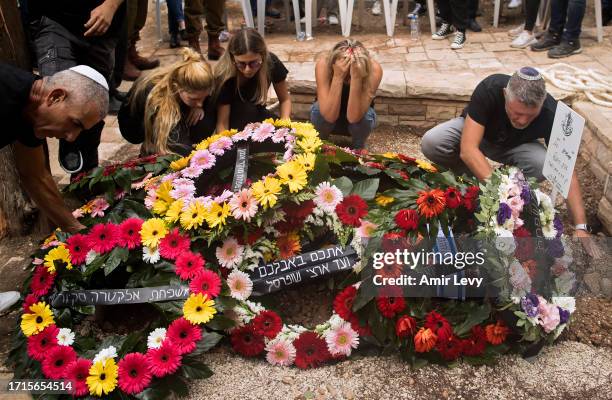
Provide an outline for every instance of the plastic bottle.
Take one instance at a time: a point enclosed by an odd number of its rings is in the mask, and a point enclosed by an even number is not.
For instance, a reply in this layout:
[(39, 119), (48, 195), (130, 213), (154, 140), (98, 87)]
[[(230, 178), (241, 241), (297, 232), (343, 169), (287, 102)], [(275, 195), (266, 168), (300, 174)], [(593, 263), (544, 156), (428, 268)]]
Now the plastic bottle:
[(418, 42), (420, 35), (419, 23), (418, 16), (415, 14), (411, 14), (410, 17), (410, 29), (411, 39)]

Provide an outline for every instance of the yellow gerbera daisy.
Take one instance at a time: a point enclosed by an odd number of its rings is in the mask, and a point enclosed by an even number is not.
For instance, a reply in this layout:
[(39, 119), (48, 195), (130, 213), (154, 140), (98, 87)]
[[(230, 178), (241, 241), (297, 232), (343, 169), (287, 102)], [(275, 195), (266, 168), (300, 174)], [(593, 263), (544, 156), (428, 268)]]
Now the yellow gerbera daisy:
[(169, 223), (176, 223), (180, 218), (184, 204), (185, 203), (181, 200), (175, 200), (170, 206), (166, 212), (165, 217), (165, 221)]
[(214, 228), (219, 225), (223, 226), (226, 222), (227, 217), (231, 214), (231, 209), (228, 203), (226, 201), (221, 205), (215, 202), (213, 202), (210, 208), (205, 217), (208, 224), (210, 228)]
[(69, 270), (72, 269), (70, 254), (68, 249), (62, 244), (54, 248), (47, 253), (44, 258), (44, 264), (47, 268), (50, 273), (54, 273), (56, 271), (56, 267), (64, 267)]
[(91, 395), (101, 396), (104, 394), (108, 394), (114, 390), (117, 384), (118, 368), (113, 358), (110, 358), (105, 361), (99, 361), (90, 366), (89, 375), (86, 380)]
[(214, 308), (215, 302), (212, 300), (208, 300), (207, 295), (200, 294), (191, 294), (184, 304), (183, 307), (184, 318), (194, 324), (200, 324), (209, 322), (213, 317), (217, 310)]
[(310, 171), (314, 170), (316, 158), (315, 154), (311, 153), (306, 153), (304, 154), (300, 154), (295, 157), (295, 161), (302, 165), (306, 171)]
[(398, 157), (397, 153), (393, 152), (386, 152), (382, 154), (383, 156), (384, 157), (393, 159), (397, 159)]
[(322, 145), (322, 141), (317, 137), (315, 136), (311, 136), (313, 137), (304, 137), (301, 139), (297, 141), (297, 144), (304, 152), (309, 153), (313, 153), (317, 151), (320, 147)]
[(375, 200), (378, 205), (383, 207), (388, 205), (394, 202), (396, 200), (395, 199), (389, 196), (385, 196), (385, 195), (380, 194), (378, 195), (377, 195)]
[(180, 218), (181, 226), (185, 229), (194, 229), (200, 227), (203, 223), (206, 217), (207, 212), (205, 206), (199, 201), (193, 201), (186, 210), (182, 212)]
[(163, 237), (165, 237), (168, 231), (166, 226), (164, 220), (160, 218), (152, 218), (145, 221), (142, 225), (140, 233), (143, 245), (152, 248), (156, 248)]
[(432, 172), (433, 173), (437, 172), (437, 169), (430, 163), (424, 160), (418, 159), (415, 161), (419, 168), (420, 168), (428, 172)]
[(271, 207), (275, 205), (277, 201), (277, 195), (281, 190), (281, 183), (278, 179), (268, 176), (262, 181), (261, 180), (254, 183), (252, 187), (252, 191), (254, 196), (262, 206), (267, 207)]
[(282, 127), (289, 128), (290, 128), (292, 123), (290, 119), (276, 119), (273, 123), (274, 126), (278, 128), (284, 128)]
[(173, 202), (174, 200), (170, 194), (170, 192), (172, 189), (172, 182), (169, 180), (166, 181), (161, 183), (157, 190), (156, 191), (156, 196), (158, 200), (162, 200), (169, 204)]
[(282, 184), (288, 185), (291, 193), (297, 192), (303, 188), (307, 183), (307, 176), (306, 172), (304, 168), (300, 163), (296, 161), (291, 161), (293, 162), (288, 162), (277, 167), (277, 173), (280, 178)]
[(153, 207), (153, 213), (159, 215), (164, 216), (167, 211), (169, 207), (169, 204), (165, 201), (161, 199), (158, 199), (154, 202)]
[(50, 325), (54, 323), (53, 314), (48, 304), (44, 302), (39, 302), (30, 306), (29, 313), (25, 313), (21, 315), (22, 320), (20, 325), (24, 335), (28, 337), (32, 335), (40, 332)]
[(170, 168), (174, 171), (178, 171), (183, 169), (187, 167), (188, 166), (190, 161), (190, 157), (183, 157), (179, 159), (174, 161), (170, 164)]

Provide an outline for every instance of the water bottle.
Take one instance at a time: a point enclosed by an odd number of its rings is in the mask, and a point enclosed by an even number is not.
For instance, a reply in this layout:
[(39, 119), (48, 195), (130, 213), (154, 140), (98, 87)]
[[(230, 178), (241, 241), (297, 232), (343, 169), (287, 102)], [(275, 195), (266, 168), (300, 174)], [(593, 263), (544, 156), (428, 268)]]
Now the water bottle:
[(410, 29), (411, 39), (418, 42), (420, 34), (419, 25), (418, 15), (414, 14), (413, 13), (410, 17)]

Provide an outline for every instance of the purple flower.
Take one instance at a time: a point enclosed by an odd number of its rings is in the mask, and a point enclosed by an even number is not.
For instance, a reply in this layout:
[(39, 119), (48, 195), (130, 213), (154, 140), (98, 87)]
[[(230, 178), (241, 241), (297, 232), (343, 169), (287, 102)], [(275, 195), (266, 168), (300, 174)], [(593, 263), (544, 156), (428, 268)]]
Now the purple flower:
[(554, 239), (547, 241), (547, 249), (546, 251), (548, 256), (555, 258), (559, 258), (563, 256), (564, 254), (564, 249), (563, 244), (560, 239)]
[(560, 318), (560, 324), (564, 324), (568, 322), (570, 316), (570, 312), (558, 306)]
[(538, 309), (539, 301), (536, 295), (532, 294), (529, 294), (521, 299), (521, 306), (523, 310), (527, 315), (528, 317), (535, 318), (538, 314)]
[(500, 203), (497, 215), (497, 221), (498, 225), (503, 225), (505, 221), (511, 217), (512, 215), (512, 210), (508, 204), (504, 203)]
[(531, 198), (530, 189), (528, 185), (526, 184), (522, 186), (522, 190), (520, 195), (523, 200), (525, 205), (529, 204)]
[(556, 236), (556, 238), (560, 238), (563, 232), (563, 224), (558, 214), (556, 215), (555, 216), (553, 222), (554, 227), (557, 233)]

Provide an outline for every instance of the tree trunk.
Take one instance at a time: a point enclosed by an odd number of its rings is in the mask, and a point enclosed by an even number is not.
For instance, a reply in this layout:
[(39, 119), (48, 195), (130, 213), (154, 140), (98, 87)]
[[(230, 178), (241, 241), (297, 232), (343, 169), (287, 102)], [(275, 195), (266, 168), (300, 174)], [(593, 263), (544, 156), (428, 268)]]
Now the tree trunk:
[[(0, 238), (10, 235), (21, 235), (33, 229), (41, 229), (37, 210), (21, 186), (15, 165), (13, 151), (10, 145), (0, 150)], [(0, 0), (0, 61), (12, 64), (27, 70), (31, 70), (31, 66), (28, 46), (20, 14), (16, 0)]]

